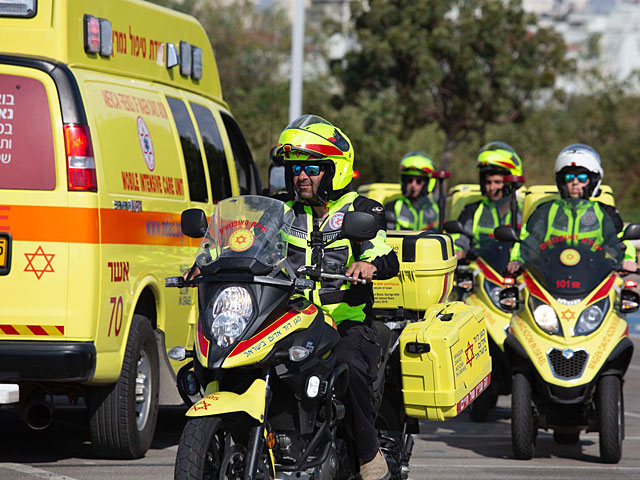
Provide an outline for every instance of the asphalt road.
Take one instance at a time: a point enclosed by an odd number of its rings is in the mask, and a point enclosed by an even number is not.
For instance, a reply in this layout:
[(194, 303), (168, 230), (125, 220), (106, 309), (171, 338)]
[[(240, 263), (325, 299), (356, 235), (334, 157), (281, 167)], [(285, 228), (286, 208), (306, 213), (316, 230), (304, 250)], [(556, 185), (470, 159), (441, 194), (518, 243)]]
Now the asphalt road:
[[(411, 464), (410, 479), (449, 479), (453, 480), (510, 479), (640, 479), (640, 354), (636, 351), (625, 382), (626, 435), (621, 463), (614, 465), (599, 464), (598, 433), (582, 434), (579, 445), (567, 446), (555, 444), (550, 433), (539, 432), (535, 459), (520, 462), (511, 458), (511, 446), (509, 416), (509, 397), (502, 397), (486, 424), (472, 423), (467, 412), (452, 420), (443, 423), (422, 422), (420, 435), (415, 436), (416, 441)], [(57, 412), (53, 425), (45, 431), (31, 431), (12, 413), (0, 410), (0, 479), (5, 480), (108, 480), (123, 479), (156, 480), (173, 478), (173, 467), (179, 438), (183, 423), (183, 412), (179, 410), (162, 410), (153, 446), (144, 459), (129, 461), (111, 461), (97, 458), (91, 449), (84, 408), (72, 408)], [(635, 342), (640, 343), (640, 337), (635, 337)]]

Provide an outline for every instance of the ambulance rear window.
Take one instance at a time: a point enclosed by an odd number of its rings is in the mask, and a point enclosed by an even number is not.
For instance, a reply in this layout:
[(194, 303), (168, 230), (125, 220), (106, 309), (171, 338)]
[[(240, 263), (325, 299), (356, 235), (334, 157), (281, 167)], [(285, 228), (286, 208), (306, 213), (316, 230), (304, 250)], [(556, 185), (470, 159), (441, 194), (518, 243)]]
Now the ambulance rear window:
[(12, 75), (0, 74), (0, 189), (52, 190), (56, 187), (55, 160), (51, 119), (48, 98), (44, 85), (36, 79)]

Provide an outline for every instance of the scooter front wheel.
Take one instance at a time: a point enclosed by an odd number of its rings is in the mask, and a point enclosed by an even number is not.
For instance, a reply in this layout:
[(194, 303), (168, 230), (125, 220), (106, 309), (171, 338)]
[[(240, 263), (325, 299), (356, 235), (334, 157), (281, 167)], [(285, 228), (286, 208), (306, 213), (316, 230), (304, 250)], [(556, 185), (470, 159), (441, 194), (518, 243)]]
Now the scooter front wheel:
[(601, 459), (604, 463), (617, 463), (621, 460), (624, 423), (624, 415), (622, 391), (620, 377), (609, 375), (601, 378), (598, 384), (596, 395), (596, 405), (598, 414), (599, 436), (600, 453)]
[(537, 430), (533, 414), (532, 401), (532, 388), (527, 376), (521, 373), (516, 373), (513, 378), (512, 391), (511, 426), (513, 455), (517, 459), (529, 460), (533, 457), (535, 450), (535, 441)]
[[(245, 452), (235, 452), (237, 457), (234, 462), (233, 455), (227, 455), (232, 448), (229, 436), (223, 427), (223, 422), (218, 416), (192, 418), (187, 421), (180, 439), (175, 466), (174, 476), (175, 480), (212, 479), (226, 478), (236, 480), (243, 479), (244, 467)], [(224, 464), (226, 474), (220, 475)]]

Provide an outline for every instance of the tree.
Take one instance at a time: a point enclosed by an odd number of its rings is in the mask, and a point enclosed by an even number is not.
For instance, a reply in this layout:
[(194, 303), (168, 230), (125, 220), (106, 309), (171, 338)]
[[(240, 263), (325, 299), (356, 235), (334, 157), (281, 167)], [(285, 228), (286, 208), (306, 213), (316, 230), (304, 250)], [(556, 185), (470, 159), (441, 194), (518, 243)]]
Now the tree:
[(435, 122), (445, 136), (441, 168), (448, 168), (455, 147), (475, 133), (483, 136), (488, 125), (509, 123), (521, 119), (524, 110), (541, 90), (553, 88), (557, 76), (571, 70), (571, 63), (565, 59), (565, 46), (561, 37), (552, 30), (540, 27), (535, 16), (524, 12), (519, 0), (369, 0), (370, 9), (355, 11), (355, 30), (358, 49), (349, 53), (339, 70), (345, 88), (343, 97), (347, 103), (362, 104), (367, 99), (394, 96), (402, 127), (399, 135), (405, 139), (422, 126)]

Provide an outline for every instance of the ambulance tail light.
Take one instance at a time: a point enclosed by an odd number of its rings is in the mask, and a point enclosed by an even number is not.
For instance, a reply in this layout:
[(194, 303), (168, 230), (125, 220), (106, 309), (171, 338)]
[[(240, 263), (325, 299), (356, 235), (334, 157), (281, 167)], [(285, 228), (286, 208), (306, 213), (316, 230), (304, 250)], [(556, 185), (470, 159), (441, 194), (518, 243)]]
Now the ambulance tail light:
[(68, 191), (97, 191), (97, 181), (95, 163), (89, 129), (88, 125), (69, 124), (65, 124), (64, 129), (65, 143), (68, 167)]

